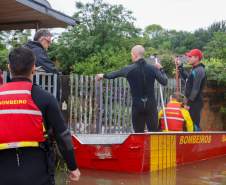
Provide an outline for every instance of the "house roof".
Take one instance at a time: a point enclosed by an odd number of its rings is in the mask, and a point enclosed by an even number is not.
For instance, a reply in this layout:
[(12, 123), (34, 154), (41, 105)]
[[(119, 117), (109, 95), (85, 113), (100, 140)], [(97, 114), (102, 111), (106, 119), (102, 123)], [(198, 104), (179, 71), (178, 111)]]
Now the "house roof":
[(65, 14), (53, 9), (52, 8), (47, 0), (0, 0), (0, 30), (5, 30), (26, 29), (49, 28), (63, 27), (67, 27), (69, 25), (73, 26), (76, 25), (77, 21), (71, 17)]

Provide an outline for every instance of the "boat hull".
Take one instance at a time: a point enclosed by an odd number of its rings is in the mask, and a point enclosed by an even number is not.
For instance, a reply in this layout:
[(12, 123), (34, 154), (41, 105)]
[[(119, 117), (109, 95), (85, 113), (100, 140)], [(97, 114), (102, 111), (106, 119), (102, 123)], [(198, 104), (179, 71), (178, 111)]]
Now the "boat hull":
[(76, 159), (79, 167), (82, 168), (100, 170), (106, 170), (124, 172), (140, 172), (155, 171), (175, 167), (179, 165), (195, 162), (225, 155), (226, 153), (226, 132), (205, 132), (183, 133), (168, 132), (166, 133), (154, 133), (118, 135), (73, 135), (73, 141)]

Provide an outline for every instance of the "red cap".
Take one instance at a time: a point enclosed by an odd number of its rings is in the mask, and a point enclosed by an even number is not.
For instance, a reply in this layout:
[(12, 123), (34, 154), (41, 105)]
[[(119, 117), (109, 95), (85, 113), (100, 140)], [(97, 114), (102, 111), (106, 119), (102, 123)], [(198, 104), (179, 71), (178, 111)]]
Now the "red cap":
[(202, 52), (198, 49), (192, 49), (192, 50), (186, 53), (186, 56), (190, 57), (194, 56), (198, 56), (200, 60), (201, 60), (203, 56)]

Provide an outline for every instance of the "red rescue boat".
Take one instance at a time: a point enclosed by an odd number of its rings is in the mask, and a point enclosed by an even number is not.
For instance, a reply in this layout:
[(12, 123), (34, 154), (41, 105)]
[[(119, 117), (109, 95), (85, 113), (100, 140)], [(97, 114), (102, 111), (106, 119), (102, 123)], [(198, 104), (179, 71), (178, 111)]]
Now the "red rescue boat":
[(76, 155), (76, 159), (80, 168), (83, 168), (99, 170), (106, 170), (122, 172), (140, 172), (155, 171), (173, 167), (184, 164), (226, 155), (226, 132), (166, 132), (158, 133), (133, 134), (121, 134), (99, 135), (86, 134), (74, 135), (73, 138), (74, 147)]

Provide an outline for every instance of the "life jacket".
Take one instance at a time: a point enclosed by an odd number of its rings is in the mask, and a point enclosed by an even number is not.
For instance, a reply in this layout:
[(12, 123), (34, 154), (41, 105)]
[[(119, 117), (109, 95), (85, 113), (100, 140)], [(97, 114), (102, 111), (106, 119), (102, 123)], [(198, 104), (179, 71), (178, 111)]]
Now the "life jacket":
[(0, 87), (0, 150), (12, 148), (27, 147), (39, 147), (39, 142), (43, 142), (46, 140), (45, 129), (43, 121), (42, 113), (32, 99), (31, 93), (32, 87), (32, 82), (19, 81), (21, 82), (13, 82), (7, 83)]
[[(165, 107), (166, 118), (169, 132), (170, 131), (184, 131), (185, 129), (185, 121), (182, 114), (181, 109), (181, 103), (174, 101), (172, 101), (168, 103), (166, 109)], [(165, 130), (165, 126), (164, 115), (163, 113), (160, 119), (161, 129), (164, 130)]]

